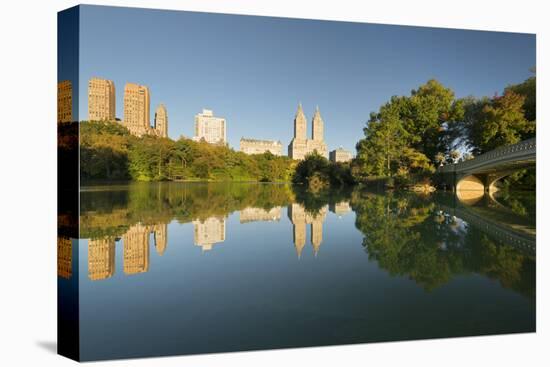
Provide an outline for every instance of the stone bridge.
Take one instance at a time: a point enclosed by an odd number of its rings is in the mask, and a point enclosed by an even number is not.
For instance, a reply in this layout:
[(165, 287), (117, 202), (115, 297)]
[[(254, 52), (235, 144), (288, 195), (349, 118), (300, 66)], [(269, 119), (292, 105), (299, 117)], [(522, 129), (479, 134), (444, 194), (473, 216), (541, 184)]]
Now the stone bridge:
[(531, 138), (512, 145), (500, 147), (496, 149), (478, 156), (473, 159), (454, 164), (450, 164), (443, 166), (438, 169), (438, 173), (442, 175), (443, 181), (454, 190), (455, 190), (460, 198), (460, 192), (471, 191), (483, 193), (486, 192), (490, 194), (497, 190), (495, 183), (501, 179), (519, 170), (529, 167), (534, 167), (536, 163), (536, 138)]

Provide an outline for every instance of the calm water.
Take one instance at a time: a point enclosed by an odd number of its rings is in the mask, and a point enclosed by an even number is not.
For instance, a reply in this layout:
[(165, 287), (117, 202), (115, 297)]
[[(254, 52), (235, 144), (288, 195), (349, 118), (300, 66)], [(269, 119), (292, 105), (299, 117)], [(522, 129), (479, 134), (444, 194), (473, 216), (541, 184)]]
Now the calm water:
[(72, 257), (80, 269), (64, 275), (60, 281), (79, 281), (81, 356), (83, 360), (324, 345), (535, 331), (535, 238), (534, 195), (502, 195), (495, 200), (484, 198), (463, 204), (452, 196), (439, 194), (426, 197), (408, 194), (343, 191), (319, 195), (308, 194), (285, 185), (263, 184), (208, 184), (155, 183), (86, 188), (81, 194), (81, 232), (77, 255)]

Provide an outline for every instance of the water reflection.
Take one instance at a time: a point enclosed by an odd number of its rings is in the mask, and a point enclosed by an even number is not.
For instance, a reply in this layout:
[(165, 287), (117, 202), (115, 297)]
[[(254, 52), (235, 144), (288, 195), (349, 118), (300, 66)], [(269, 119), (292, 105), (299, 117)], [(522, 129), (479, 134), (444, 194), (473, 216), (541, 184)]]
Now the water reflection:
[(57, 268), (58, 276), (63, 278), (68, 279), (72, 276), (72, 242), (70, 237), (62, 236), (58, 236), (57, 241)]
[(323, 238), (323, 223), (326, 217), (328, 205), (321, 208), (314, 213), (307, 213), (305, 207), (296, 203), (294, 203), (288, 206), (288, 216), (293, 226), (293, 238), (294, 244), (298, 257), (301, 257), (302, 252), (306, 244), (306, 225), (309, 223), (311, 236), (310, 240), (315, 256), (316, 256), (319, 251)]
[(195, 220), (192, 222), (194, 227), (194, 241), (195, 245), (201, 247), (203, 251), (207, 251), (211, 250), (214, 244), (220, 243), (225, 241), (225, 223), (226, 225), (225, 218), (221, 217), (210, 217), (204, 220)]
[[(228, 218), (234, 213), (238, 214), (238, 225), (256, 226), (260, 223), (284, 223), (282, 211), (286, 211), (295, 252), (300, 259), (308, 240), (315, 256), (319, 253), (328, 229), (323, 227), (329, 211), (340, 217), (352, 212), (355, 214), (355, 226), (363, 235), (362, 245), (368, 258), (389, 275), (407, 277), (429, 292), (447, 283), (454, 277), (466, 274), (479, 274), (499, 281), (502, 286), (512, 289), (533, 299), (535, 295), (535, 233), (534, 214), (525, 210), (514, 216), (515, 211), (485, 198), (466, 204), (449, 195), (420, 196), (409, 194), (368, 192), (363, 190), (328, 192), (313, 195), (286, 185), (234, 184), (165, 184), (159, 183), (112, 187), (95, 187), (81, 192), (81, 236), (88, 239), (88, 278), (93, 281), (110, 279), (115, 273), (115, 257), (117, 242), (122, 244), (123, 274), (130, 275), (148, 272), (151, 262), (150, 258), (151, 236), (157, 255), (162, 256), (168, 249), (168, 224), (174, 220), (181, 225), (188, 223), (192, 224), (192, 243), (203, 251), (214, 251), (232, 235), (235, 224), (229, 225)], [(60, 238), (58, 242), (58, 272), (60, 277), (69, 278), (71, 274), (71, 240)], [(254, 243), (262, 234), (258, 232), (258, 237), (245, 239)]]

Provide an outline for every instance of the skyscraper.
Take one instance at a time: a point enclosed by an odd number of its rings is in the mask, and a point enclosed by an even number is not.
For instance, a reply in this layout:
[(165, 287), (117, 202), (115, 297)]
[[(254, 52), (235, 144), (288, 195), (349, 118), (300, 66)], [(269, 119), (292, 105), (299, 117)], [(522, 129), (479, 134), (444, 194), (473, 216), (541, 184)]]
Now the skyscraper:
[(288, 155), (290, 158), (299, 160), (304, 159), (307, 154), (311, 154), (315, 151), (321, 155), (327, 157), (327, 148), (324, 139), (324, 124), (318, 106), (316, 109), (312, 122), (312, 139), (307, 139), (307, 121), (301, 105), (300, 103), (294, 120), (294, 137), (288, 147)]
[(207, 142), (213, 144), (226, 144), (226, 120), (223, 118), (215, 117), (212, 110), (203, 109), (202, 112), (195, 116), (195, 135), (192, 140), (199, 141), (203, 139)]
[(168, 137), (168, 119), (166, 107), (161, 103), (157, 108), (155, 114), (154, 126), (154, 130), (156, 135), (164, 138)]
[(124, 116), (123, 120), (124, 124), (132, 134), (139, 136), (149, 133), (150, 129), (150, 95), (148, 87), (132, 83), (126, 83), (124, 91)]
[(88, 85), (88, 120), (93, 121), (107, 120), (114, 121), (116, 117), (115, 114), (115, 87), (113, 81), (99, 78), (90, 78)]
[(57, 107), (57, 119), (58, 123), (70, 122), (73, 121), (72, 106), (72, 84), (70, 80), (66, 80), (58, 82)]

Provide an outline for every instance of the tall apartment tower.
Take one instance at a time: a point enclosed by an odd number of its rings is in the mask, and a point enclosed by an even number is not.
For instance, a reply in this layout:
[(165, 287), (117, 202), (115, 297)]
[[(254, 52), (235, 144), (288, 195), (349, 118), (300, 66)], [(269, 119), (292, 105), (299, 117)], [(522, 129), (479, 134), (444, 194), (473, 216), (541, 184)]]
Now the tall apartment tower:
[(307, 120), (300, 103), (297, 110), (294, 120), (294, 136), (288, 147), (288, 156), (293, 159), (303, 159), (307, 151)]
[(317, 105), (316, 109), (312, 122), (312, 138), (314, 141), (318, 141), (323, 142), (324, 138), (323, 139), (324, 131), (324, 123), (320, 114), (319, 108)]
[(168, 137), (168, 120), (167, 111), (164, 105), (165, 104), (160, 104), (157, 108), (155, 114), (154, 126), (154, 130), (156, 135), (164, 138)]
[(57, 107), (57, 119), (58, 123), (70, 122), (73, 121), (72, 106), (72, 84), (70, 80), (66, 80), (58, 82)]
[(150, 95), (148, 87), (132, 83), (126, 83), (124, 91), (124, 113), (123, 122), (132, 135), (141, 136), (147, 134), (150, 130)]
[(294, 121), (294, 139), (299, 140), (306, 140), (307, 138), (307, 120), (302, 107), (301, 103), (300, 103), (297, 110)]
[(212, 110), (203, 109), (203, 111), (195, 116), (195, 135), (192, 140), (199, 141), (203, 139), (207, 142), (213, 144), (226, 144), (226, 120), (223, 118), (215, 117)]
[(88, 85), (88, 120), (93, 121), (99, 121), (103, 120), (114, 121), (116, 117), (115, 114), (115, 87), (113, 81), (99, 78), (90, 78)]
[(294, 120), (294, 137), (288, 147), (288, 156), (293, 159), (300, 160), (304, 159), (307, 154), (311, 154), (315, 151), (319, 154), (326, 157), (328, 154), (326, 145), (324, 141), (324, 124), (318, 106), (315, 112), (312, 122), (312, 139), (307, 139), (307, 121), (301, 105), (300, 103)]

